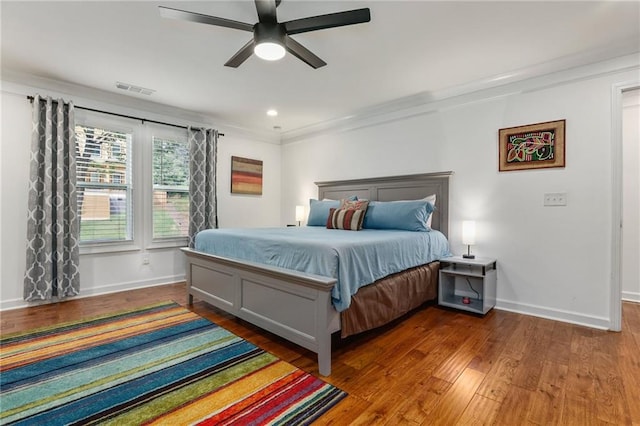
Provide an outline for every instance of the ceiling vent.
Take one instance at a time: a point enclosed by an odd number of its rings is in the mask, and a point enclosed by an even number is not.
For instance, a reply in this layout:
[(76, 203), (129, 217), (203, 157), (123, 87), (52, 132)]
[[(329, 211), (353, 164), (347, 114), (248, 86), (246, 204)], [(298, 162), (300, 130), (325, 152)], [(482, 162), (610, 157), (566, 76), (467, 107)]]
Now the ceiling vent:
[(154, 94), (155, 90), (133, 85), (126, 83), (120, 82), (116, 82), (116, 86), (118, 89), (125, 90), (131, 92), (145, 95), (149, 95)]

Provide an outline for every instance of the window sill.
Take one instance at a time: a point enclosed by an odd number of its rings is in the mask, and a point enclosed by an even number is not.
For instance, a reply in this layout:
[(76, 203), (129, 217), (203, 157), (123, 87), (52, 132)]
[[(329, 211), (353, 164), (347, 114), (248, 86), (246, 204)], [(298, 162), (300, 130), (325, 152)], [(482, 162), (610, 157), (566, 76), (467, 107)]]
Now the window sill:
[(128, 252), (141, 250), (140, 246), (131, 241), (132, 242), (102, 243), (96, 243), (80, 244), (80, 255), (88, 255), (106, 253)]
[(184, 237), (175, 238), (159, 239), (154, 240), (146, 246), (146, 249), (151, 250), (156, 249), (173, 248), (186, 247), (188, 244), (188, 238)]

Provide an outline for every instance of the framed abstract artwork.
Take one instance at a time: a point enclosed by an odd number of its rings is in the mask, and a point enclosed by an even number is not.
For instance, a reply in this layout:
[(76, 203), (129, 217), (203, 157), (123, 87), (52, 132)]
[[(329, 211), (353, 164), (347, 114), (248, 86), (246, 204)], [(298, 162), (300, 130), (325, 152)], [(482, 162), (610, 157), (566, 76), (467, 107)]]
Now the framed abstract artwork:
[(499, 145), (499, 171), (506, 171), (530, 169), (565, 167), (565, 120), (552, 121), (515, 127), (500, 129), (498, 141)]
[(262, 195), (263, 167), (263, 162), (260, 160), (256, 160), (233, 156), (231, 158), (231, 193), (255, 195)]

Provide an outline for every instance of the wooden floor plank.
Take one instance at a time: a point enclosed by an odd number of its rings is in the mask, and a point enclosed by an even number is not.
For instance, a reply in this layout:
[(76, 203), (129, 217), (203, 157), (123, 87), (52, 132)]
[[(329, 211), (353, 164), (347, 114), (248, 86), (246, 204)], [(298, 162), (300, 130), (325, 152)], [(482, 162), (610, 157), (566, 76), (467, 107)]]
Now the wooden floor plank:
[[(623, 424), (631, 424), (630, 409), (624, 396), (625, 392), (620, 370), (618, 366), (618, 359), (614, 359), (610, 354), (597, 351), (594, 355), (594, 384), (598, 417), (600, 419), (610, 423), (615, 423), (618, 419), (623, 419)], [(640, 404), (640, 400), (637, 400), (635, 405)]]
[(618, 361), (618, 366), (623, 383), (624, 395), (621, 397), (627, 402), (629, 409), (629, 416), (634, 423), (640, 425), (640, 403), (637, 402), (640, 401), (640, 356), (636, 356), (633, 358), (621, 357)]
[(350, 396), (344, 399), (333, 408), (323, 415), (319, 420), (314, 423), (316, 425), (329, 425), (342, 426), (346, 424), (353, 424), (356, 418), (366, 411), (371, 404), (354, 396)]
[(472, 399), (457, 422), (456, 425), (472, 425), (476, 426), (483, 425), (492, 425), (496, 418), (501, 404), (494, 400), (476, 394)]
[(565, 392), (568, 370), (568, 366), (547, 360), (543, 364), (540, 376), (540, 380), (536, 389), (530, 396), (529, 404), (527, 410), (527, 419), (530, 423), (542, 426), (560, 424), (564, 402)]
[(628, 302), (622, 302), (622, 312), (624, 324), (626, 329), (635, 330), (636, 332), (640, 331), (640, 309), (637, 308), (638, 303)]
[(503, 351), (504, 347), (502, 343), (493, 339), (487, 339), (482, 346), (477, 351), (467, 366), (468, 367), (487, 374), (493, 366), (495, 362)]
[(567, 389), (570, 389), (573, 394), (587, 400), (595, 400), (594, 365), (594, 345), (592, 333), (587, 333), (581, 328), (575, 328), (571, 344), (571, 352), (567, 377)]
[[(591, 426), (609, 426), (613, 424), (600, 420), (597, 416), (597, 406), (590, 400), (574, 394), (570, 392), (567, 392), (564, 400), (562, 418), (560, 424), (565, 424)], [(619, 423), (612, 423), (614, 424), (625, 424), (621, 422)]]
[(433, 376), (449, 382), (454, 383), (462, 372), (473, 359), (478, 351), (485, 343), (490, 333), (482, 330), (477, 330), (476, 332), (466, 336), (464, 340), (457, 350), (453, 353), (442, 363), (438, 367), (432, 374)]
[(548, 343), (547, 349), (545, 355), (545, 359), (551, 361), (561, 364), (568, 364), (570, 359), (571, 351), (570, 338), (568, 342), (561, 342), (552, 338)]
[(520, 363), (520, 361), (501, 355), (491, 369), (487, 374), (485, 379), (479, 389), (478, 394), (497, 401), (502, 402), (506, 396), (511, 386), (511, 382)]
[[(315, 423), (320, 425), (373, 424), (417, 426), (421, 424), (508, 425), (530, 424), (545, 425), (640, 425), (640, 304), (624, 302), (622, 332), (609, 332), (496, 310), (483, 317), (432, 306), (424, 306), (385, 327), (345, 339), (334, 336), (332, 375), (323, 379), (347, 392), (348, 396)], [(3, 335), (135, 308), (170, 299), (187, 307), (184, 283), (167, 285), (0, 312), (0, 330)], [(316, 354), (201, 302), (197, 302), (188, 308), (305, 371), (317, 374)]]
[[(364, 411), (349, 424), (362, 425), (383, 424), (390, 419), (398, 419), (398, 412), (402, 405), (408, 398), (413, 399), (414, 397), (408, 388), (404, 387), (402, 393), (396, 389), (381, 392), (371, 401), (369, 406)], [(415, 422), (403, 419), (404, 423), (410, 424)]]
[(505, 347), (502, 353), (512, 359), (520, 360), (525, 355), (528, 343), (535, 327), (537, 318), (525, 316), (520, 320), (511, 338), (504, 342)]
[(456, 423), (463, 413), (475, 395), (476, 391), (484, 379), (485, 374), (473, 369), (465, 369), (460, 375), (458, 380), (444, 393), (438, 405), (433, 408), (429, 413), (423, 424), (436, 425), (451, 425)]
[(445, 381), (432, 376), (428, 376), (415, 383), (410, 394), (402, 404), (398, 408), (395, 418), (419, 424), (423, 422), (430, 412), (439, 405), (444, 393), (451, 387), (451, 383)]
[(525, 348), (525, 352), (521, 359), (519, 364), (514, 373), (511, 382), (513, 384), (529, 390), (534, 391), (538, 385), (544, 361), (548, 350), (551, 339), (551, 330), (547, 327), (540, 327), (536, 326), (531, 329), (531, 333)]
[(528, 413), (528, 409), (530, 400), (535, 393), (517, 386), (511, 385), (509, 388), (496, 416), (496, 425), (500, 425), (509, 426), (525, 424)]

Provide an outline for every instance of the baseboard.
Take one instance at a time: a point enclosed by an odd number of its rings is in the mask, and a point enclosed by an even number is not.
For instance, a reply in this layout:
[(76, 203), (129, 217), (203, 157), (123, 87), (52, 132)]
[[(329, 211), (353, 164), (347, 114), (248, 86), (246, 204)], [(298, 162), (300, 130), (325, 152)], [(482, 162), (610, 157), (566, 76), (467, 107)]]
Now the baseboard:
[[(554, 309), (534, 305), (519, 303), (498, 299), (496, 303), (495, 309), (560, 321), (593, 328), (609, 330), (609, 319), (601, 317), (590, 316), (568, 311)], [(137, 289), (152, 287), (180, 282), (185, 280), (184, 275), (176, 275), (147, 280), (136, 281), (104, 286), (82, 290), (80, 295), (74, 298), (83, 298)], [(12, 299), (0, 302), (0, 311), (15, 309), (45, 304), (50, 302), (26, 302), (21, 299)], [(629, 292), (623, 292), (622, 300), (636, 302), (640, 303), (640, 294)]]
[[(186, 280), (184, 275), (175, 275), (171, 276), (160, 277), (148, 280), (142, 280), (116, 284), (107, 285), (83, 290), (82, 287), (79, 295), (69, 299), (74, 299), (83, 298), (132, 290), (170, 284)], [(20, 298), (18, 299), (13, 299), (0, 301), (0, 312), (3, 311), (47, 304), (52, 302), (47, 301), (31, 302), (27, 302)]]
[(622, 291), (622, 300), (625, 301), (640, 303), (640, 293), (636, 292)]
[(585, 315), (580, 313), (527, 304), (519, 303), (497, 299), (495, 308), (501, 310), (544, 318), (599, 329), (608, 330), (610, 327), (610, 321), (608, 318)]

